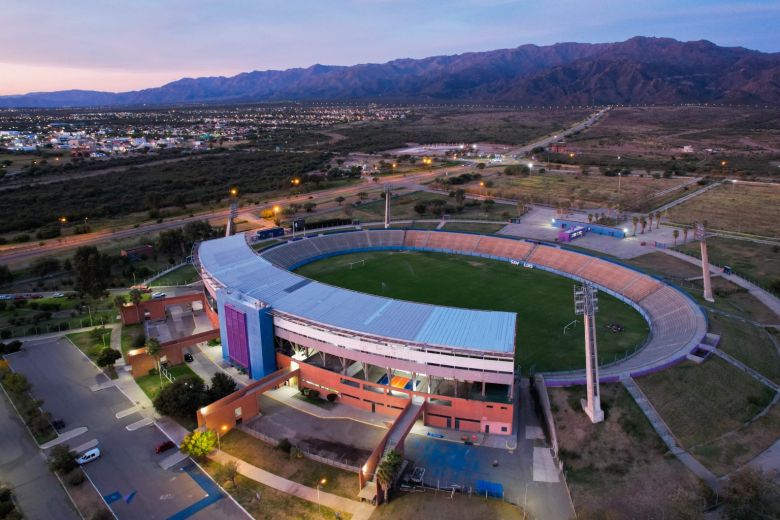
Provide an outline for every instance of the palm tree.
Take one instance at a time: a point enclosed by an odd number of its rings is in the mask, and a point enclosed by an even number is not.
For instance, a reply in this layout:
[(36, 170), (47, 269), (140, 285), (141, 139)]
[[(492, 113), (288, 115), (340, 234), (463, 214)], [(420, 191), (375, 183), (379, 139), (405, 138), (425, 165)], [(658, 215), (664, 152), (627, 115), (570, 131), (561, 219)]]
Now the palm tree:
[(633, 236), (636, 236), (637, 232), (637, 226), (639, 222), (639, 218), (637, 216), (633, 216), (632, 218), (633, 230)]
[(661, 211), (657, 211), (655, 212), (656, 220), (656, 228), (657, 230), (660, 226), (661, 216)]
[(156, 366), (160, 379), (160, 388), (162, 388), (162, 377), (160, 367), (160, 362), (161, 346), (159, 342), (156, 338), (150, 338), (147, 342), (146, 349), (146, 353), (154, 358)]
[(129, 293), (129, 297), (134, 306), (135, 306), (137, 317), (138, 322), (140, 322), (140, 314), (139, 305), (142, 300), (142, 295), (139, 289), (132, 289)]
[(644, 234), (646, 226), (647, 226), (647, 220), (643, 215), (640, 219), (640, 223), (642, 227), (641, 235), (642, 234)]
[(649, 224), (651, 231), (653, 228), (653, 221), (654, 215), (651, 211), (648, 216)]
[(673, 232), (674, 242), (674, 244), (675, 246), (678, 239), (679, 235), (679, 231), (678, 229), (674, 229)]
[(683, 228), (684, 242), (687, 242), (688, 234), (689, 231), (688, 228)]
[(383, 459), (380, 463), (377, 469), (376, 474), (377, 481), (382, 489), (384, 497), (383, 502), (387, 503), (389, 498), (389, 490), (394, 476), (391, 468), (386, 459)]
[(588, 214), (588, 219), (589, 223), (592, 223), (593, 221), (593, 214), (591, 213)]

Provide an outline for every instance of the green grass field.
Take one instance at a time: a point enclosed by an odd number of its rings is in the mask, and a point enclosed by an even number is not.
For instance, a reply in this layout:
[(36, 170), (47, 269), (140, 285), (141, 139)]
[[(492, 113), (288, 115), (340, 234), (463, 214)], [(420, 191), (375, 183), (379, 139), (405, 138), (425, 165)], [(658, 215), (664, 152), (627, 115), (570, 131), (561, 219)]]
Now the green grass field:
[[(565, 336), (562, 328), (575, 319), (573, 311), (572, 281), (546, 272), (514, 266), (509, 263), (473, 257), (422, 252), (371, 252), (337, 256), (303, 266), (298, 272), (303, 275), (330, 284), (355, 290), (404, 300), (466, 308), (518, 312), (517, 358), (525, 372), (575, 369), (584, 367), (583, 330), (581, 326), (571, 327)], [(602, 362), (609, 362), (643, 342), (648, 334), (648, 326), (633, 308), (601, 292), (597, 320), (599, 334), (599, 354)], [(624, 326), (624, 332), (616, 334), (605, 329), (607, 323), (619, 323)], [(348, 263), (365, 258), (364, 266), (350, 269)]]

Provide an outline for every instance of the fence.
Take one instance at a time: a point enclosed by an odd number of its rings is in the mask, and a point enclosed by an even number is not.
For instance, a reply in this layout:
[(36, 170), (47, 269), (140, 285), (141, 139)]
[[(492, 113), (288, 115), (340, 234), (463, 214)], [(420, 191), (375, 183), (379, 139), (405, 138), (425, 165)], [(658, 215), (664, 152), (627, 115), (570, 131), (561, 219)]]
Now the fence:
[[(142, 282), (143, 285), (150, 286), (157, 279), (166, 275), (167, 274), (187, 265), (191, 265), (191, 261), (186, 261), (176, 265), (163, 269), (152, 275)], [(183, 283), (179, 284), (167, 285), (168, 286), (178, 286), (189, 285), (189, 283)]]
[(74, 329), (102, 326), (114, 322), (114, 317), (112, 312), (105, 312), (101, 314), (96, 313), (92, 317), (86, 316), (75, 318), (58, 320), (45, 324), (29, 324), (6, 327), (0, 330), (0, 339), (8, 339), (27, 336), (31, 336), (59, 332), (63, 332)]

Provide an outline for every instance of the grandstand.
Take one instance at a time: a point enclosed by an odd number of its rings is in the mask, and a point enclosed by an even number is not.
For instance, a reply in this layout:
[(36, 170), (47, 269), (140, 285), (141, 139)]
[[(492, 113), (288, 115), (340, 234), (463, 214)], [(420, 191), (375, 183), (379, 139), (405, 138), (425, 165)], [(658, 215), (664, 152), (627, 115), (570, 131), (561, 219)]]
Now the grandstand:
[[(636, 354), (600, 370), (602, 382), (659, 369), (679, 361), (696, 348), (706, 332), (706, 319), (697, 305), (681, 292), (643, 273), (609, 261), (551, 245), (515, 239), (440, 231), (406, 230), (369, 230), (327, 234), (292, 240), (255, 254), (241, 235), (205, 242), (200, 246), (197, 257), (209, 299), (219, 311), (224, 357), (235, 362), (243, 361), (255, 379), (269, 374), (279, 365), (297, 364), (307, 375), (301, 385), (337, 392), (349, 403), (390, 414), (396, 414), (400, 403), (392, 400), (403, 394), (452, 403), (449, 412), (425, 418), (428, 424), (468, 424), (470, 428), (511, 433), (511, 404), (515, 398), (514, 385), (515, 314), (511, 313), (450, 308), (389, 299), (322, 284), (290, 272), (303, 264), (330, 256), (372, 250), (410, 250), (452, 253), (523, 263), (578, 281), (586, 280), (635, 308), (651, 326), (651, 338)], [(549, 385), (582, 384), (584, 371), (545, 374)], [(503, 403), (496, 411), (489, 401)]]

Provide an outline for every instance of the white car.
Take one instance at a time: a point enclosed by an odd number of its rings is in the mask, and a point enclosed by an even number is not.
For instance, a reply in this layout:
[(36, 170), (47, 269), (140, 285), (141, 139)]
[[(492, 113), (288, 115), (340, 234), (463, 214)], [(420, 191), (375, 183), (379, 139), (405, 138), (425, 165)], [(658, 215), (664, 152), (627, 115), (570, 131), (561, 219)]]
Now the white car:
[(61, 292), (59, 293), (54, 293), (52, 296), (52, 298), (63, 298), (65, 296), (63, 292), (62, 294)]
[(162, 292), (154, 292), (151, 296), (152, 299), (160, 299), (165, 297), (166, 295), (166, 293)]
[(100, 449), (96, 447), (89, 450), (84, 453), (75, 459), (79, 465), (83, 465), (98, 459), (101, 454)]

